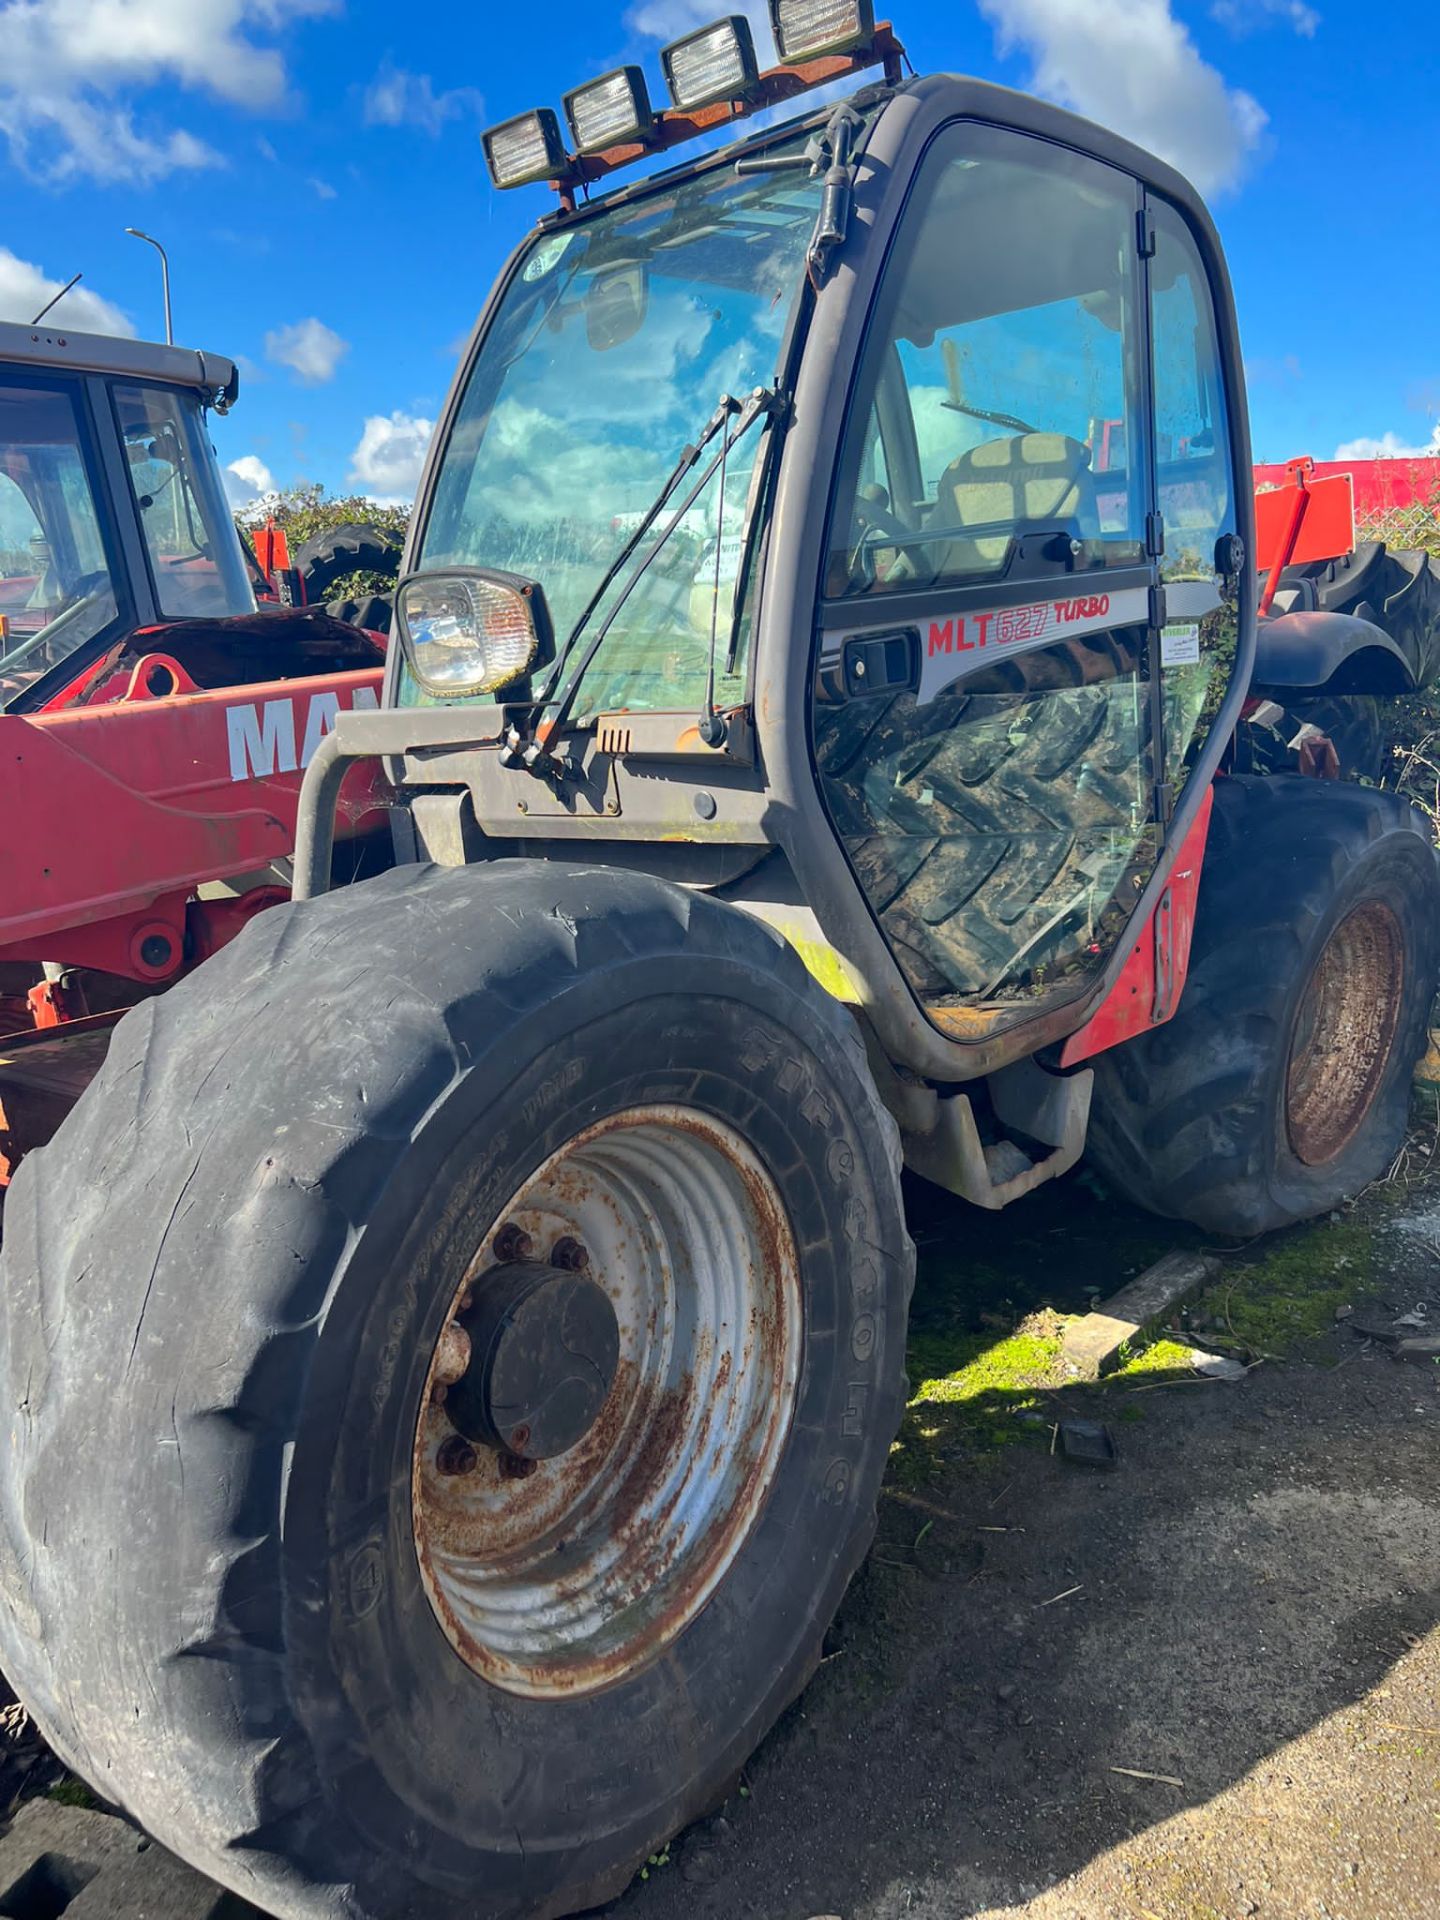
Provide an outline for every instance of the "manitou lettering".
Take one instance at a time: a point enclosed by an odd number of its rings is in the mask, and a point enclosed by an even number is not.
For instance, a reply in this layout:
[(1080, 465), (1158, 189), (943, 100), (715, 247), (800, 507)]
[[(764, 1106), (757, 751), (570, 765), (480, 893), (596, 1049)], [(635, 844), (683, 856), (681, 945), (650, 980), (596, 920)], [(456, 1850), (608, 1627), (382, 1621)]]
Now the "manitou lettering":
[[(261, 703), (238, 704), (226, 710), (230, 778), (237, 782), (295, 772), (308, 766), (325, 735), (333, 729), (340, 707), (340, 695), (329, 690), (312, 695), (307, 702), (303, 731), (297, 729), (296, 698), (283, 697)], [(378, 708), (379, 700), (373, 687), (355, 687), (351, 700), (353, 709)]]

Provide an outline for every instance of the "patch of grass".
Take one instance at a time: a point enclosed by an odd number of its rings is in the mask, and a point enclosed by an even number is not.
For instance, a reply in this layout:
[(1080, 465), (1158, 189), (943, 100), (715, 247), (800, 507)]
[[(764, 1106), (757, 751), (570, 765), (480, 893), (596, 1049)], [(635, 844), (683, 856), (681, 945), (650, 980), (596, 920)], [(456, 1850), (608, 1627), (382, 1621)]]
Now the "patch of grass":
[(1373, 1227), (1367, 1222), (1352, 1218), (1300, 1227), (1273, 1237), (1255, 1257), (1236, 1262), (1196, 1303), (1196, 1310), (1217, 1320), (1221, 1328), (1260, 1354), (1282, 1355), (1334, 1328), (1336, 1310), (1366, 1291), (1375, 1279)]
[(79, 1809), (93, 1809), (96, 1804), (94, 1797), (86, 1786), (77, 1779), (69, 1778), (62, 1781), (49, 1791), (47, 1798), (60, 1804)]
[(988, 1452), (1015, 1442), (1044, 1440), (1044, 1428), (1016, 1416), (1042, 1408), (1047, 1391), (1059, 1382), (1062, 1321), (1054, 1312), (1042, 1311), (1028, 1317), (1015, 1332), (914, 1333), (907, 1349), (912, 1391), (891, 1468), (901, 1480), (923, 1478), (934, 1455), (947, 1452)]
[[(1014, 1444), (1049, 1445), (1049, 1427), (1061, 1414), (1053, 1399), (1058, 1389), (1078, 1385), (1063, 1358), (1062, 1345), (1066, 1317), (1045, 1309), (1027, 1316), (1013, 1333), (913, 1334), (908, 1348), (912, 1393), (892, 1460), (892, 1474), (901, 1485), (922, 1479), (933, 1464), (946, 1455), (989, 1453)], [(1137, 1342), (1105, 1385), (1190, 1373), (1187, 1348), (1163, 1337), (1152, 1342)], [(1143, 1418), (1138, 1409), (1125, 1417)]]

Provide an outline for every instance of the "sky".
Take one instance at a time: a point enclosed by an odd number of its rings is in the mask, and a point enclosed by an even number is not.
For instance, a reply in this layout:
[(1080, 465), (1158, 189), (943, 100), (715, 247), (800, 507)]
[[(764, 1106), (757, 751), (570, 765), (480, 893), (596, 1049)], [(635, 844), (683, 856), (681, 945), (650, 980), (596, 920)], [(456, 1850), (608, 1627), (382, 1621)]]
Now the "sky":
[[(627, 60), (642, 63), (660, 100), (659, 45), (715, 17), (727, 0), (559, 0), (516, 6), (476, 0), (0, 0), (0, 318), (26, 321), (76, 271), (84, 277), (53, 314), (76, 327), (163, 337), (158, 257), (123, 228), (151, 233), (169, 249), (177, 341), (232, 356), (242, 367), (241, 401), (214, 434), (235, 502), (304, 480), (388, 500), (408, 498), (465, 337), (503, 258), (553, 199), (543, 186), (497, 195), (485, 173), (478, 131)], [(1257, 460), (1435, 450), (1440, 439), (1440, 37), (1418, 0), (921, 0), (896, 0), (894, 21), (919, 71), (961, 71), (1040, 93), (1121, 131), (1180, 166), (1206, 194), (1219, 223), (1236, 285)], [(727, 1), (761, 21), (764, 0)]]

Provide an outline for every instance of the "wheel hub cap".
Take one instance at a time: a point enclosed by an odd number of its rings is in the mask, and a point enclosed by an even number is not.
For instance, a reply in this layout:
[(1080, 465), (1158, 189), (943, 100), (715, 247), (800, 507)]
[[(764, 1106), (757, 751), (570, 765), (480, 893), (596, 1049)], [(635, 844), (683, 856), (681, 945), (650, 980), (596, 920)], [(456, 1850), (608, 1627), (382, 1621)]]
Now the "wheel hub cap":
[(470, 1344), (470, 1363), (459, 1381), (447, 1388), (444, 1405), (451, 1424), (470, 1440), (534, 1462), (568, 1453), (593, 1426), (610, 1392), (619, 1359), (619, 1325), (613, 1305), (602, 1287), (589, 1277), (550, 1266), (529, 1263), (492, 1269), (476, 1283), (474, 1304), (457, 1319)]

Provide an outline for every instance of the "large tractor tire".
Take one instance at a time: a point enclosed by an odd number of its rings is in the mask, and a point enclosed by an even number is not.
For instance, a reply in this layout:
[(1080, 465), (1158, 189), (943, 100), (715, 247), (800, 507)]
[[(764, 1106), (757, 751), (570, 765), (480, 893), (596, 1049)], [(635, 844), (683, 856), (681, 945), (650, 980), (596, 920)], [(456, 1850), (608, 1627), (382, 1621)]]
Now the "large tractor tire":
[(713, 1804), (818, 1661), (823, 1634), (871, 1538), (878, 1489), (902, 1407), (904, 1330), (914, 1262), (900, 1207), (898, 1137), (871, 1084), (855, 1028), (781, 941), (739, 912), (642, 874), (515, 862), (488, 869), (400, 868), (355, 888), (261, 916), (203, 969), (119, 1023), (103, 1074), (11, 1188), (0, 1288), (0, 1374), (12, 1429), (0, 1460), (0, 1664), (63, 1759), (182, 1857), (286, 1920), (540, 1920), (611, 1898), (654, 1847)]
[(303, 581), (307, 605), (319, 605), (333, 599), (336, 583), (360, 572), (392, 580), (397, 576), (403, 543), (401, 536), (393, 530), (369, 523), (346, 523), (317, 534), (298, 548), (292, 560)]
[(1423, 1049), (1440, 962), (1440, 879), (1422, 817), (1391, 793), (1289, 776), (1220, 780), (1206, 849), (1187, 983), (1173, 1020), (1097, 1057), (1088, 1150), (1109, 1183), (1126, 1197), (1155, 1212), (1231, 1236), (1250, 1236), (1321, 1213), (1348, 1199), (1386, 1170), (1404, 1139), (1413, 1069)]

